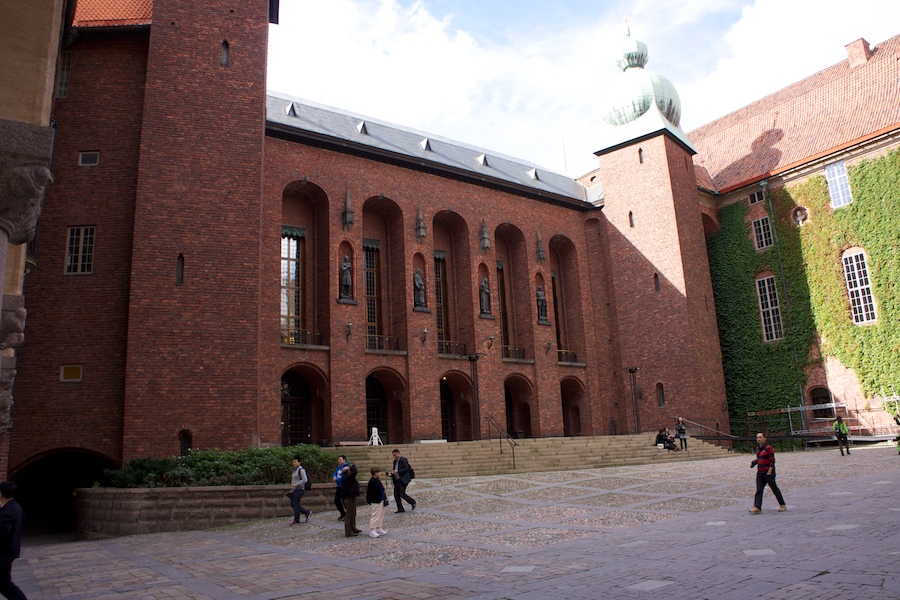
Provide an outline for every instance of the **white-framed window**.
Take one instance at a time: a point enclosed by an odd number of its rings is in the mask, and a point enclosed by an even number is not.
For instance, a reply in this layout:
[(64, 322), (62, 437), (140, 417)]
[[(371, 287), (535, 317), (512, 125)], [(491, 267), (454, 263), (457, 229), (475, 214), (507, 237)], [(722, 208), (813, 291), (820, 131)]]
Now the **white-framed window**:
[(71, 75), (72, 59), (73, 54), (72, 51), (65, 51), (60, 53), (58, 58), (55, 97), (58, 98), (67, 98), (68, 94)]
[(852, 196), (850, 188), (845, 165), (843, 160), (826, 166), (825, 172), (832, 208), (838, 208), (852, 203)]
[(776, 281), (774, 276), (762, 277), (756, 281), (758, 301), (759, 309), (764, 341), (769, 342), (776, 341), (783, 338), (783, 329), (776, 287)]
[(92, 272), (93, 252), (95, 229), (92, 225), (87, 227), (72, 227), (68, 228), (68, 242), (67, 247), (66, 274), (88, 274)]
[(97, 166), (99, 163), (99, 151), (86, 151), (84, 152), (79, 152), (78, 166)]
[(768, 216), (766, 216), (752, 221), (752, 226), (754, 234), (755, 249), (760, 250), (773, 245), (773, 239), (770, 221)]
[(874, 322), (877, 318), (875, 306), (872, 294), (866, 261), (865, 251), (859, 249), (845, 251), (842, 259), (845, 277), (851, 308), (852, 317), (855, 324), (864, 324)]
[(758, 190), (749, 194), (749, 204), (752, 205), (764, 201), (764, 194), (762, 190)]

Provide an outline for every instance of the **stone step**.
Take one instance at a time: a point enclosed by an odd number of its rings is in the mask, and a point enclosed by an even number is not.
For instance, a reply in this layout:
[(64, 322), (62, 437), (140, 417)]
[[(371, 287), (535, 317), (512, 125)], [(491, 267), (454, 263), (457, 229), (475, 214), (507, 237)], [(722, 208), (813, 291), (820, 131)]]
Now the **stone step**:
[(563, 438), (516, 439), (515, 456), (516, 469), (512, 467), (513, 451), (507, 443), (497, 440), (388, 446), (343, 447), (331, 449), (336, 454), (346, 454), (352, 462), (359, 464), (389, 466), (391, 459), (390, 451), (396, 446), (409, 459), (419, 477), (423, 478), (521, 473), (578, 468), (601, 468), (605, 466), (631, 465), (664, 462), (677, 462), (717, 458), (729, 455), (730, 450), (698, 440), (690, 439), (690, 453), (675, 453), (655, 448), (655, 433), (630, 436), (610, 436)]

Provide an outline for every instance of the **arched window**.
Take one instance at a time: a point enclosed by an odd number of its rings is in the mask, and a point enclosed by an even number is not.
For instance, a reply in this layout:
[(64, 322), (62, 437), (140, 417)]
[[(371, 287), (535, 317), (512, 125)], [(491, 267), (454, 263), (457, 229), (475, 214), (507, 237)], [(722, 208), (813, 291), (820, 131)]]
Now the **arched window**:
[(658, 406), (660, 408), (665, 406), (665, 398), (664, 387), (662, 383), (656, 383), (656, 387)]

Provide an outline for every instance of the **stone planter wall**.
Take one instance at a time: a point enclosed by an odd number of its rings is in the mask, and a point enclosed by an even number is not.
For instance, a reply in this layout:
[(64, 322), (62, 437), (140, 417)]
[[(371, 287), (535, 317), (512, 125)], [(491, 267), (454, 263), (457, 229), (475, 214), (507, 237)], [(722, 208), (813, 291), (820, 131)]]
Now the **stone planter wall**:
[[(98, 489), (84, 488), (76, 490), (76, 511), (75, 540), (100, 539), (137, 534), (204, 529), (251, 520), (283, 517), (287, 519), (293, 515), (285, 486), (222, 486), (218, 487), (153, 488), (106, 488)], [(302, 505), (315, 512), (336, 510), (333, 505), (334, 487), (327, 484), (314, 484), (313, 488), (304, 494)]]

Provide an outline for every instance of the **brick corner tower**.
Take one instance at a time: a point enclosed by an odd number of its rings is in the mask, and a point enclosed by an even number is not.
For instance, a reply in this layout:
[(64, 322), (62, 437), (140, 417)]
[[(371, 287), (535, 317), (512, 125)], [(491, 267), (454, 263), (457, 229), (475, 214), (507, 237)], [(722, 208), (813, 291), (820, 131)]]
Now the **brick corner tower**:
[(697, 153), (679, 126), (681, 108), (677, 92), (669, 81), (644, 68), (648, 58), (647, 46), (628, 35), (625, 50), (618, 63), (623, 72), (604, 119), (609, 126), (609, 136), (597, 154), (604, 183), (604, 199), (614, 312), (620, 341), (621, 366), (627, 382), (628, 427), (632, 432), (649, 431), (672, 425), (673, 416), (719, 424), (718, 429), (728, 430), (728, 417), (721, 354), (708, 259), (692, 156)]
[(224, 2), (208, 0), (154, 0), (147, 59), (137, 178), (129, 296), (123, 428), (123, 461), (136, 457), (172, 455), (185, 437), (193, 447), (245, 448), (259, 442), (258, 407), (258, 356), (261, 201), (265, 120), (266, 66), (269, 8), (266, 0)]

